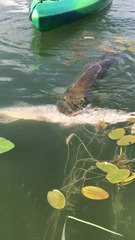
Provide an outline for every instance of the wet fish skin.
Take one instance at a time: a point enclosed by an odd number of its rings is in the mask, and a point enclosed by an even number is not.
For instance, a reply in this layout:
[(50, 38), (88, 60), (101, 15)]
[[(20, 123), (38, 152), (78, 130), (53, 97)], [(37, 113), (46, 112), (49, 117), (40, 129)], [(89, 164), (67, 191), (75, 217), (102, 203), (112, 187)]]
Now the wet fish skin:
[(101, 78), (104, 74), (114, 62), (115, 60), (115, 55), (112, 51), (111, 53), (108, 53), (102, 56), (96, 63), (88, 65), (74, 81), (71, 85), (65, 92), (62, 100), (58, 102), (57, 106), (59, 111), (67, 115), (73, 114), (73, 113), (86, 106), (90, 101), (90, 96), (91, 96), (90, 92), (91, 88), (95, 83), (97, 78)]

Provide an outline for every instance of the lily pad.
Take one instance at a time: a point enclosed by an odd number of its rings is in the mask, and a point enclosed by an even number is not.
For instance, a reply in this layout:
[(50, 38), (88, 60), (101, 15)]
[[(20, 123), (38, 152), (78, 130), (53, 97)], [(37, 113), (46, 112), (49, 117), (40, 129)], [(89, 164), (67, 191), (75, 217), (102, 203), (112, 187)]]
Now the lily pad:
[(120, 146), (125, 146), (130, 145), (135, 143), (135, 136), (133, 135), (126, 135), (124, 136), (117, 141), (117, 145)]
[(135, 41), (131, 39), (130, 39), (126, 41), (127, 46), (133, 46), (135, 43)]
[(129, 47), (126, 49), (130, 52), (135, 52), (135, 47)]
[(124, 46), (115, 46), (116, 49), (120, 51), (126, 51), (128, 49)]
[(115, 41), (121, 43), (125, 43), (125, 38), (121, 36), (114, 36)]
[(96, 162), (96, 166), (101, 170), (105, 172), (110, 172), (111, 171), (118, 170), (118, 167), (115, 165), (111, 163), (107, 162)]
[(125, 129), (123, 128), (116, 128), (118, 129), (113, 129), (110, 133), (109, 131), (108, 137), (113, 140), (115, 140), (119, 139), (125, 135)]
[(115, 52), (113, 48), (111, 47), (105, 47), (104, 50), (106, 52)]
[(65, 196), (64, 197), (63, 193), (56, 189), (52, 189), (54, 190), (48, 192), (47, 197), (48, 202), (53, 208), (58, 209), (63, 209), (65, 207), (66, 203)]
[(0, 154), (3, 153), (4, 153), (14, 148), (15, 146), (12, 142), (4, 138), (0, 137)]
[(86, 186), (84, 187), (83, 187), (81, 191), (83, 195), (87, 198), (94, 200), (100, 200), (107, 199), (109, 196), (108, 191), (107, 193), (104, 189), (94, 186)]
[(113, 184), (122, 182), (129, 177), (130, 173), (131, 172), (127, 169), (117, 169), (119, 170), (112, 171), (107, 174), (106, 178), (109, 182), (113, 183)]
[(122, 182), (120, 184), (125, 186), (126, 185), (130, 184), (131, 183), (135, 180), (135, 173), (133, 171), (130, 176)]

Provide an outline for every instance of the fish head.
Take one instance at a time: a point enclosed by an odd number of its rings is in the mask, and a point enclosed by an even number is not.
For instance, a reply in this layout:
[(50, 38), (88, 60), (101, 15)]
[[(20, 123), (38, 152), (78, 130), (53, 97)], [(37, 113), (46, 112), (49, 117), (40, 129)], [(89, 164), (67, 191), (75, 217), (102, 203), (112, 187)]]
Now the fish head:
[(65, 102), (61, 101), (57, 103), (57, 107), (59, 111), (60, 112), (66, 115), (72, 115), (74, 112), (75, 111), (71, 108), (72, 107)]
[(76, 88), (69, 88), (69, 90), (68, 88), (64, 94), (63, 99), (59, 102), (57, 104), (58, 110), (66, 115), (69, 115), (73, 114), (84, 107), (86, 102), (86, 100), (83, 93)]

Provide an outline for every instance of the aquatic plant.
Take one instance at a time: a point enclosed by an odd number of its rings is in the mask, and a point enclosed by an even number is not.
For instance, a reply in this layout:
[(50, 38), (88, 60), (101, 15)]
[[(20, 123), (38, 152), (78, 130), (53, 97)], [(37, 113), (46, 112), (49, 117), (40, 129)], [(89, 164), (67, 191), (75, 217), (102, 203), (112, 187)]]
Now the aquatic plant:
[(117, 51), (122, 52), (127, 51), (133, 53), (135, 53), (135, 40), (126, 38), (127, 37), (119, 36), (114, 36), (113, 39), (114, 40), (113, 44), (114, 46), (112, 47), (111, 45), (104, 48), (104, 51), (107, 52), (115, 52)]
[(65, 240), (66, 238), (65, 237), (66, 233), (65, 235), (67, 220), (70, 219), (71, 219), (84, 224), (92, 226), (96, 228), (98, 228), (104, 231), (111, 233), (115, 235), (120, 236), (122, 237), (123, 235), (119, 233), (112, 231), (106, 228), (100, 226), (96, 224), (89, 222), (83, 220), (72, 216), (67, 216), (67, 219), (66, 217), (65, 222), (63, 228), (61, 240)]
[(9, 151), (15, 147), (15, 145), (10, 141), (4, 138), (0, 137), (0, 154), (4, 153), (8, 151)]
[[(110, 184), (117, 187), (121, 186), (125, 186), (135, 181), (135, 176), (134, 167), (132, 170), (132, 165), (134, 165), (135, 161), (134, 159), (130, 159), (126, 151), (130, 145), (135, 144), (135, 137), (133, 129), (135, 123), (130, 119), (129, 123), (125, 126), (121, 128), (116, 128), (102, 132), (104, 133), (97, 132), (94, 134), (87, 129), (85, 129), (85, 134), (87, 133), (92, 135), (91, 141), (87, 145), (76, 133), (72, 133), (66, 138), (66, 142), (68, 149), (68, 154), (64, 172), (64, 181), (62, 186), (59, 190), (55, 189), (48, 193), (49, 198), (47, 197), (49, 203), (53, 208), (58, 209), (65, 209), (74, 212), (74, 208), (76, 204), (76, 196), (83, 195), (81, 196), (91, 200), (101, 200), (108, 199), (111, 194), (107, 189), (111, 189), (105, 185)], [(91, 144), (95, 138), (99, 139), (97, 138), (101, 137), (106, 140), (115, 144), (116, 145), (113, 159), (104, 161), (99, 159), (100, 160), (95, 159), (89, 149)], [(65, 231), (68, 217), (70, 220), (70, 218), (83, 223), (86, 224), (101, 228), (101, 229), (117, 235), (122, 236), (122, 234), (117, 233), (105, 228), (95, 224), (68, 215), (65, 221), (62, 232), (62, 240), (65, 239)], [(73, 165), (71, 168), (70, 147), (74, 147), (74, 142), (78, 146), (76, 151), (76, 155), (72, 163)], [(86, 157), (80, 158), (80, 151), (83, 156), (86, 154)]]
[[(78, 150), (82, 146), (89, 156), (89, 158), (81, 159), (76, 159), (74, 163), (74, 166), (70, 172), (70, 180), (72, 177), (72, 181), (70, 184), (66, 184), (69, 180), (65, 178), (63, 186), (60, 190), (64, 190), (74, 185), (78, 182), (83, 182), (82, 187), (80, 192), (86, 197), (91, 199), (100, 200), (105, 199), (109, 197), (109, 195), (104, 189), (94, 186), (85, 186), (85, 183), (89, 180), (91, 180), (97, 178), (106, 178), (110, 183), (114, 184), (125, 185), (125, 183), (131, 183), (131, 181), (135, 180), (135, 175), (133, 171), (131, 169), (130, 164), (134, 162), (134, 159), (129, 160), (125, 154), (124, 150), (123, 148), (127, 146), (135, 143), (135, 135), (131, 134), (126, 134), (126, 130), (128, 129), (128, 131), (132, 129), (132, 125), (129, 126), (124, 128), (120, 128), (112, 129), (108, 134), (108, 138), (112, 140), (116, 140), (117, 147), (119, 147), (119, 154), (114, 157), (111, 162), (105, 161), (96, 160), (92, 155), (82, 140), (77, 134), (73, 133), (70, 134), (66, 139), (66, 143), (69, 147), (70, 142), (74, 139), (72, 138), (77, 138), (80, 142), (80, 144)], [(60, 195), (60, 192), (57, 190), (57, 194)], [(97, 171), (97, 169), (101, 169), (101, 172)], [(66, 163), (65, 169), (67, 170), (67, 165)], [(53, 201), (55, 196), (53, 194)], [(65, 204), (63, 204), (63, 209), (65, 206)], [(56, 194), (56, 200), (58, 196)], [(62, 201), (65, 201), (64, 197)], [(90, 175), (92, 176), (88, 176), (88, 174)], [(86, 167), (87, 164), (87, 169)]]

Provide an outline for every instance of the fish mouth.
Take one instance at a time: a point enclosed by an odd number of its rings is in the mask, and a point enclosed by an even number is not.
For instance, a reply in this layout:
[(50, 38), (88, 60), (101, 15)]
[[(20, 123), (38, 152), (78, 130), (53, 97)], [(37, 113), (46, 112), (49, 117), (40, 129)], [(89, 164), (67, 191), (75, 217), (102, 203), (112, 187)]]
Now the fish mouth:
[(57, 104), (58, 111), (64, 114), (69, 116), (74, 115), (75, 115), (81, 112), (82, 110), (88, 103), (86, 99), (83, 96), (83, 99), (81, 95), (81, 97), (75, 96), (74, 99), (72, 95), (70, 95), (70, 97), (67, 95), (65, 95), (63, 100), (60, 100)]
[(77, 87), (74, 89), (67, 89), (63, 97), (63, 99), (62, 99), (57, 103), (57, 107), (59, 111), (60, 112), (64, 114), (69, 116), (70, 115), (76, 115), (79, 110), (79, 113), (81, 109), (85, 106), (86, 106), (86, 100), (83, 93), (78, 93), (77, 91)]
[(75, 104), (64, 101), (59, 101), (57, 104), (58, 111), (68, 116), (74, 115), (78, 113), (77, 112), (80, 108), (76, 105)]

